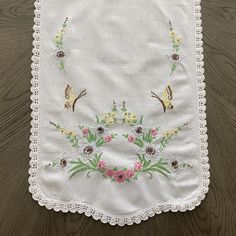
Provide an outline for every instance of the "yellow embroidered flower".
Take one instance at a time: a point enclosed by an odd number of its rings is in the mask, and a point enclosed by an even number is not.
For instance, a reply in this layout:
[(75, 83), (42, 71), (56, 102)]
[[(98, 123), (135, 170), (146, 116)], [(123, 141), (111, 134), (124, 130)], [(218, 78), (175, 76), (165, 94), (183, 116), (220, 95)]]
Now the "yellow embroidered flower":
[(66, 129), (64, 128), (62, 128), (60, 129), (61, 133), (65, 133), (66, 131)]
[(179, 38), (176, 39), (176, 44), (179, 46), (181, 42), (181, 39)]
[(129, 115), (133, 118), (132, 119), (136, 120), (137, 118), (136, 114), (135, 113), (131, 113), (131, 115)]
[(171, 132), (167, 131), (162, 135), (166, 138), (169, 138), (170, 137), (170, 133)]
[(74, 131), (69, 131), (69, 133), (68, 134), (72, 136), (76, 136), (76, 132)]
[(103, 114), (102, 119), (104, 120), (108, 118), (109, 116), (107, 113), (105, 114)]
[(116, 112), (112, 112), (111, 115), (113, 117), (115, 117), (117, 113)]
[(165, 138), (169, 138), (178, 133), (178, 128), (176, 129), (172, 129), (174, 130), (167, 131), (163, 134)]
[(127, 125), (132, 125), (137, 122), (137, 117), (135, 113), (131, 113), (125, 112), (124, 115), (124, 123), (129, 124)]
[(175, 32), (171, 31), (170, 33), (170, 37), (173, 38), (175, 38), (176, 35)]

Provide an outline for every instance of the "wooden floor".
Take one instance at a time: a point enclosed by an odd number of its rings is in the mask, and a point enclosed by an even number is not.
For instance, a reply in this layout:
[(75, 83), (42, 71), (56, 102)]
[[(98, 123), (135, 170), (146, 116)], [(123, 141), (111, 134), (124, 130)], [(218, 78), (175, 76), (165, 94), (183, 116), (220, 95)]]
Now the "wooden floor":
[(122, 235), (136, 236), (140, 235), (151, 236), (173, 236), (177, 235), (215, 236), (219, 235), (226, 236), (236, 235), (236, 92), (236, 0), (202, 0), (204, 36), (206, 88), (207, 92), (207, 109), (209, 144), (209, 153), (211, 169), (211, 183), (209, 192), (206, 198), (198, 208), (191, 212), (181, 213), (165, 213), (154, 217), (139, 225), (127, 226), (121, 228), (117, 226), (113, 227), (78, 214), (64, 214), (46, 210), (35, 202), (28, 191), (29, 146), (30, 124), (30, 95), (31, 63), (33, 12), (33, 0), (0, 0), (0, 236), (44, 236), (59, 235), (99, 236)]

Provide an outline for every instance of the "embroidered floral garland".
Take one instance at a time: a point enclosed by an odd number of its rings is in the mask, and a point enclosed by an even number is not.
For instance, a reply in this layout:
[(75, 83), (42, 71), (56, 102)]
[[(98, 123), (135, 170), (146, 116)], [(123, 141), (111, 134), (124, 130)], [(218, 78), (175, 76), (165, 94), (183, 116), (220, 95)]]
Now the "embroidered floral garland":
[[(150, 128), (143, 126), (143, 116), (139, 117), (134, 113), (128, 111), (124, 101), (121, 110), (121, 117), (119, 113), (115, 102), (113, 102), (113, 107), (111, 111), (102, 115), (101, 117), (96, 116), (97, 123), (92, 127), (81, 125), (79, 127), (79, 133), (73, 130), (70, 130), (63, 128), (59, 125), (52, 122), (50, 124), (65, 136), (68, 141), (76, 151), (78, 158), (74, 159), (64, 156), (48, 164), (47, 167), (59, 167), (66, 170), (71, 177), (80, 172), (86, 172), (88, 177), (90, 177), (91, 172), (99, 172), (105, 179), (109, 179), (113, 182), (123, 183), (137, 180), (140, 175), (147, 173), (152, 179), (153, 173), (159, 173), (167, 177), (170, 174), (172, 169), (191, 167), (188, 163), (182, 163), (175, 160), (169, 162), (160, 158), (160, 154), (168, 144), (173, 137), (187, 125), (187, 123), (175, 129), (163, 133), (163, 135), (159, 135), (160, 127), (154, 127)], [(109, 133), (109, 128), (116, 124), (123, 124), (131, 127), (131, 133), (122, 135), (128, 142), (133, 144), (138, 147), (137, 154), (138, 160), (134, 162), (132, 167), (128, 168), (109, 167), (106, 162), (102, 159), (102, 155), (101, 147), (111, 142), (116, 138), (117, 134)]]

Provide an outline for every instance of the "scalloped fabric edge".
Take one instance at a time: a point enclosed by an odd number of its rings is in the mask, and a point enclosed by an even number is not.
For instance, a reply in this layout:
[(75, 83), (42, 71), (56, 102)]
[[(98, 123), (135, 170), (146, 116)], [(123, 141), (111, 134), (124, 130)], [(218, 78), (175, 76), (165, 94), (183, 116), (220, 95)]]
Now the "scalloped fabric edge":
[(37, 201), (40, 206), (44, 206), (48, 209), (54, 209), (55, 211), (84, 213), (88, 217), (92, 216), (96, 220), (101, 220), (101, 222), (120, 226), (138, 224), (142, 221), (147, 220), (148, 218), (160, 213), (170, 211), (175, 212), (179, 211), (183, 212), (187, 210), (192, 210), (201, 203), (208, 191), (208, 187), (210, 182), (209, 178), (210, 176), (208, 160), (207, 138), (206, 118), (205, 93), (203, 51), (201, 8), (201, 0), (194, 0), (195, 27), (196, 31), (195, 33), (196, 39), (196, 73), (198, 85), (199, 107), (200, 140), (201, 172), (201, 176), (202, 182), (197, 194), (190, 201), (180, 205), (168, 204), (163, 204), (151, 207), (152, 208), (141, 210), (133, 215), (121, 217), (112, 215), (100, 210), (85, 204), (75, 203), (67, 203), (49, 198), (41, 192), (37, 185), (38, 145), (39, 117), (39, 73), (40, 41), (40, 20), (41, 4), (42, 0), (35, 0), (34, 4), (35, 8), (34, 12), (35, 14), (33, 30), (34, 30), (33, 37), (34, 38), (33, 43), (32, 69), (31, 90), (31, 107), (32, 111), (31, 115), (32, 119), (31, 124), (30, 149), (30, 165), (29, 172), (30, 176), (28, 181), (30, 185), (29, 190), (32, 194), (33, 199)]

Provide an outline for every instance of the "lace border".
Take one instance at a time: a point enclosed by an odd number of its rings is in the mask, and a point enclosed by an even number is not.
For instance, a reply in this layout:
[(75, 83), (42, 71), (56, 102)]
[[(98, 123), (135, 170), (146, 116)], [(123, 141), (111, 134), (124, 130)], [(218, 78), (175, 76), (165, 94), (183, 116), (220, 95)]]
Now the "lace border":
[(96, 220), (100, 220), (104, 223), (109, 223), (112, 225), (117, 225), (121, 226), (126, 225), (131, 225), (134, 223), (139, 224), (142, 220), (146, 220), (151, 217), (162, 212), (172, 211), (172, 212), (192, 210), (201, 203), (208, 191), (210, 173), (209, 172), (207, 141), (206, 115), (205, 111), (206, 109), (205, 102), (206, 104), (205, 93), (203, 51), (201, 11), (201, 0), (194, 0), (194, 7), (196, 27), (196, 73), (198, 84), (199, 108), (200, 132), (200, 151), (202, 167), (201, 177), (202, 181), (198, 194), (190, 201), (184, 204), (178, 205), (164, 204), (152, 207), (141, 211), (131, 216), (123, 217), (114, 216), (85, 204), (75, 203), (67, 203), (49, 198), (43, 194), (37, 185), (38, 145), (39, 117), (39, 70), (40, 40), (40, 18), (41, 4), (42, 0), (35, 0), (35, 11), (33, 41), (32, 71), (31, 88), (32, 93), (31, 98), (32, 101), (31, 106), (32, 111), (31, 115), (32, 119), (31, 123), (30, 150), (30, 164), (29, 175), (30, 173), (29, 182), (29, 190), (32, 194), (34, 200), (38, 201), (39, 205), (44, 206), (48, 209), (53, 209), (56, 211), (85, 213), (86, 216), (91, 216)]

